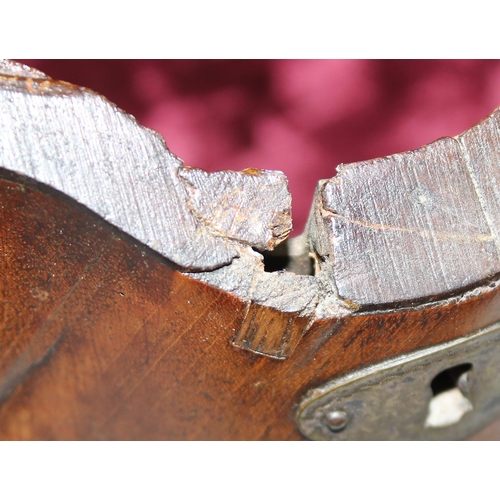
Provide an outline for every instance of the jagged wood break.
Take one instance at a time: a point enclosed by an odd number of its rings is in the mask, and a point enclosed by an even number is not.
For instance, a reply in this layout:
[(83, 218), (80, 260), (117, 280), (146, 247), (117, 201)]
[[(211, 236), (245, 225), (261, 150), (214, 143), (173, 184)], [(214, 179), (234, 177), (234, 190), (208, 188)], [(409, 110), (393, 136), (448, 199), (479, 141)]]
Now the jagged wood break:
[(500, 114), (497, 109), (491, 116), (457, 138), (443, 138), (418, 150), (354, 164), (339, 166), (337, 177), (321, 183), (316, 196), (317, 207), (312, 224), (315, 228), (312, 246), (331, 268), (339, 294), (363, 307), (383, 307), (388, 304), (420, 302), (468, 288), (500, 272), (498, 225), (500, 210), (499, 130)]
[[(420, 348), (457, 338), (500, 320), (498, 275), (499, 157), (498, 111), (459, 137), (441, 139), (417, 151), (339, 167), (337, 177), (319, 183), (306, 232), (301, 237), (285, 241), (291, 229), (291, 199), (283, 173), (253, 170), (208, 173), (185, 165), (167, 149), (163, 139), (94, 92), (52, 79), (39, 72), (13, 62), (0, 63), (0, 299), (0, 438), (127, 439), (283, 439), (300, 437), (293, 422), (293, 407), (303, 393), (333, 377)], [(291, 260), (284, 271), (265, 272), (261, 253), (277, 247)], [(310, 255), (315, 261), (315, 274), (308, 273)]]

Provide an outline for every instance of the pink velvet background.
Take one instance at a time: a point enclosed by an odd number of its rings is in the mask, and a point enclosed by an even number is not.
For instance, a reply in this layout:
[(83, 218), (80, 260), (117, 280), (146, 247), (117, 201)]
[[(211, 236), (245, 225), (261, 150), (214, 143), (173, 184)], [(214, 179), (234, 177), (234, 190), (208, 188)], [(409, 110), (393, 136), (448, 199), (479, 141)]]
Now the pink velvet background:
[(52, 77), (88, 87), (101, 93), (121, 108), (132, 114), (143, 124), (160, 132), (165, 138), (169, 148), (189, 165), (211, 170), (255, 168), (283, 170), (287, 175), (293, 199), (294, 235), (300, 234), (306, 221), (315, 187), (319, 179), (333, 177), (337, 164), (357, 161), (417, 148), (442, 136), (459, 134), (500, 106), (500, 62), (487, 60), (416, 61), (378, 60), (221, 60), (171, 60), (167, 61), (113, 60), (106, 61), (24, 60), (23, 62), (44, 71)]

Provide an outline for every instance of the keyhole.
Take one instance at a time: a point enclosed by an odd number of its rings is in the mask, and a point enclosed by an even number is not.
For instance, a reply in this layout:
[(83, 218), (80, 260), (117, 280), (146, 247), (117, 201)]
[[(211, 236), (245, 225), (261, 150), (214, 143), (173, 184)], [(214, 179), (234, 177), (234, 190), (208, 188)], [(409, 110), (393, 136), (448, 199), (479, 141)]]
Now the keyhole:
[(425, 424), (425, 428), (432, 427), (444, 427), (452, 425), (460, 421), (464, 414), (473, 410), (472, 404), (468, 398), (469, 391), (468, 386), (468, 375), (473, 365), (469, 363), (465, 363), (447, 369), (441, 372), (432, 380), (431, 385), (433, 396), (429, 404), (429, 409)]

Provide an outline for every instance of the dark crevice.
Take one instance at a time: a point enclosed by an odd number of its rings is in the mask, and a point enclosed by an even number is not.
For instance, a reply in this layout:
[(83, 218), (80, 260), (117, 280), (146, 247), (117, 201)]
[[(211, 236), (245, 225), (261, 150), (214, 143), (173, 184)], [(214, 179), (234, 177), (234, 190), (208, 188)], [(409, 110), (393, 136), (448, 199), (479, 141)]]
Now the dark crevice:
[(260, 252), (264, 259), (264, 271), (269, 272), (286, 271), (298, 275), (304, 275), (315, 276), (315, 269), (314, 260), (306, 250), (299, 255), (291, 255), (289, 239), (280, 244), (272, 251), (260, 251)]
[(433, 396), (435, 396), (451, 389), (458, 388), (465, 392), (465, 387), (460, 387), (461, 381), (465, 380), (464, 374), (468, 372), (472, 369), (472, 363), (465, 363), (446, 369), (435, 376), (431, 383), (431, 388), (433, 392)]
[(272, 272), (284, 270), (289, 266), (291, 260), (289, 255), (275, 255), (274, 250), (269, 252), (263, 252), (262, 254), (264, 258), (264, 268), (265, 272)]

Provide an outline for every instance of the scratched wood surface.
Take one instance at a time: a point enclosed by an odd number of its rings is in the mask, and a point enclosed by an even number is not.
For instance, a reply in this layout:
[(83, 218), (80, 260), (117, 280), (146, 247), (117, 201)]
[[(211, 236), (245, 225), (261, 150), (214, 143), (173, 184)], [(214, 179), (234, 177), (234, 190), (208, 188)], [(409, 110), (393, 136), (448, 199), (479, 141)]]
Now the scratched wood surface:
[(418, 150), (339, 167), (337, 176), (323, 183), (316, 196), (321, 209), (318, 223), (324, 227), (316, 246), (320, 255), (334, 256), (331, 263), (339, 295), (352, 301), (364, 308), (405, 302), (413, 303), (438, 297), (496, 275), (500, 270), (498, 227), (500, 212), (498, 133), (498, 111), (459, 138), (443, 138)]
[(280, 172), (251, 169), (210, 173), (187, 166), (169, 150), (159, 134), (142, 126), (132, 117), (96, 93), (69, 83), (54, 80), (38, 71), (13, 62), (0, 62), (0, 168), (32, 178), (71, 197), (135, 240), (143, 243), (171, 262), (172, 266), (238, 296), (250, 307), (251, 303), (279, 309), (283, 313), (282, 330), (272, 329), (268, 336), (254, 335), (252, 321), (235, 341), (241, 347), (275, 357), (287, 357), (305, 334), (313, 308), (318, 302), (318, 288), (314, 279), (288, 273), (284, 276), (265, 273), (261, 255), (256, 251), (270, 251), (287, 237), (291, 229), (291, 199), (285, 175)]
[[(455, 298), (436, 303), (428, 307), (374, 312), (359, 312), (340, 319), (316, 320), (299, 346), (287, 360), (271, 359), (234, 346), (231, 341), (244, 322), (246, 305), (235, 296), (173, 270), (168, 263), (146, 247), (120, 236), (109, 224), (70, 200), (22, 177), (0, 180), (0, 205), (3, 217), (0, 229), (1, 252), (0, 311), (1, 348), (0, 375), (0, 439), (301, 439), (294, 421), (295, 406), (305, 392), (335, 376), (402, 353), (455, 338), (500, 320), (500, 290), (496, 283)], [(264, 307), (255, 315), (257, 327), (273, 328), (273, 322), (283, 321), (274, 309)]]
[[(93, 92), (59, 81), (21, 65), (0, 62), (0, 350), (0, 439), (301, 439), (293, 418), (299, 399), (309, 390), (339, 375), (424, 347), (455, 339), (500, 320), (500, 271), (497, 225), (500, 209), (498, 190), (498, 111), (456, 139), (444, 138), (416, 151), (340, 167), (338, 176), (319, 183), (307, 233), (289, 243), (290, 266), (276, 272), (267, 272), (259, 251), (270, 250), (286, 238), (291, 228), (290, 199), (285, 176), (277, 171), (207, 172), (186, 166), (168, 150), (160, 137)], [(309, 250), (315, 262), (312, 273)]]
[(241, 242), (259, 249), (270, 250), (287, 236), (291, 229), (291, 200), (285, 176), (279, 172), (262, 171), (224, 172), (209, 173), (185, 167), (181, 159), (167, 149), (164, 139), (157, 133), (138, 124), (135, 119), (96, 93), (66, 82), (56, 81), (38, 71), (19, 64), (3, 62), (0, 66), (0, 166), (35, 179), (63, 192), (86, 206), (117, 227), (155, 250), (184, 270), (210, 270), (230, 263), (236, 256)]

